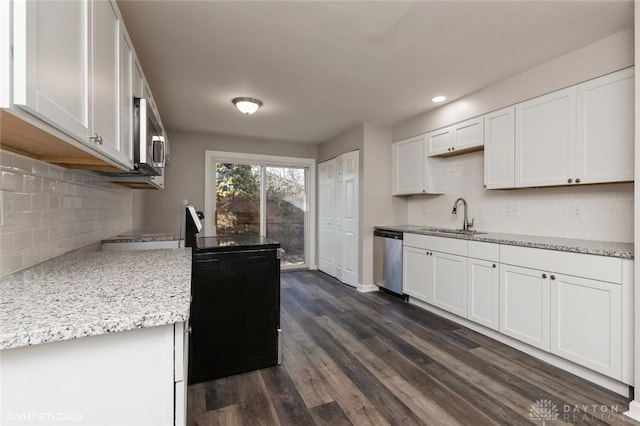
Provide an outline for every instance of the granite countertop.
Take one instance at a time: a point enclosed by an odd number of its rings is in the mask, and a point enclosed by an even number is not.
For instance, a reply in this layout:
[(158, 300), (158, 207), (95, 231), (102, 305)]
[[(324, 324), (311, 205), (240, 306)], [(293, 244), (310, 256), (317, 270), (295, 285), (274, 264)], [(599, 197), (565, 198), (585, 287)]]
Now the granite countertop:
[(168, 231), (159, 231), (137, 230), (132, 230), (104, 240), (101, 242), (106, 243), (121, 243), (142, 242), (165, 241), (176, 241), (180, 239), (178, 235), (174, 232)]
[(266, 237), (258, 235), (246, 235), (241, 236), (227, 236), (215, 237), (217, 236), (196, 237), (196, 251), (211, 251), (215, 252), (232, 251), (252, 249), (257, 249), (280, 248), (280, 243), (276, 241)]
[(624, 243), (561, 238), (490, 232), (485, 233), (481, 232), (465, 234), (457, 234), (438, 231), (436, 227), (405, 225), (398, 226), (375, 226), (374, 229), (393, 230), (403, 232), (467, 240), (545, 249), (623, 258), (634, 259), (634, 245), (630, 243)]
[(75, 251), (19, 272), (0, 278), (0, 349), (5, 349), (175, 323), (187, 320), (189, 316), (191, 267), (191, 248), (130, 251)]

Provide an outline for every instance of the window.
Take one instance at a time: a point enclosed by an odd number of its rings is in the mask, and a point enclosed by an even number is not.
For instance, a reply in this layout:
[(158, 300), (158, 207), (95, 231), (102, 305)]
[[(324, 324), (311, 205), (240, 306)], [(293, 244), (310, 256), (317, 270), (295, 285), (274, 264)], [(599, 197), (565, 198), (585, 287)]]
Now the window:
[(314, 199), (315, 173), (315, 160), (307, 159), (241, 154), (206, 151), (205, 210), (205, 235), (263, 235), (280, 242), (285, 254), (282, 263), (283, 269), (306, 267), (311, 267), (314, 262), (314, 243), (315, 226), (312, 208)]

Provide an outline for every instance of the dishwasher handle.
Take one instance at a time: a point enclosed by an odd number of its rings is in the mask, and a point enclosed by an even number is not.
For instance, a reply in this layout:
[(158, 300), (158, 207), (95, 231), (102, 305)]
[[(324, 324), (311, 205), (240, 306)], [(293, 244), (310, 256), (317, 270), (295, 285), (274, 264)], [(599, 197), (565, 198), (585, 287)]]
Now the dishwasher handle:
[(374, 236), (386, 238), (390, 238), (400, 240), (404, 239), (403, 238), (403, 233), (399, 231), (392, 231), (388, 230), (374, 229)]

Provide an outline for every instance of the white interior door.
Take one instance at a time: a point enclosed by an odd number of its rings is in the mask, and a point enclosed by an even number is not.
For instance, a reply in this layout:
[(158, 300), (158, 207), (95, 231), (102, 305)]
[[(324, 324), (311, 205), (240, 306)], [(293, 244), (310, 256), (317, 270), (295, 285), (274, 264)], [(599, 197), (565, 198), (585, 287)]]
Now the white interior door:
[(342, 273), (342, 281), (347, 284), (354, 286), (358, 284), (359, 242), (359, 190), (358, 186), (359, 164), (359, 151), (343, 154), (342, 159), (343, 170), (342, 185), (342, 210), (341, 214), (342, 228), (342, 250), (341, 254), (343, 262)]
[(318, 164), (319, 185), (319, 269), (324, 272), (332, 276), (335, 276), (335, 253), (334, 249), (335, 243), (335, 190), (336, 168), (336, 159)]

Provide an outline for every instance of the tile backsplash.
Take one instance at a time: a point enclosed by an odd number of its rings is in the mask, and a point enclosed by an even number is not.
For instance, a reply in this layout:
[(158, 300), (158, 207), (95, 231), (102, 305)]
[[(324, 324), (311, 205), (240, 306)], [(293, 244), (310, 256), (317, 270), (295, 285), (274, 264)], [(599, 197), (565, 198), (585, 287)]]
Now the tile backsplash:
[(99, 175), (89, 172), (66, 169), (0, 149), (0, 277), (76, 249), (99, 242), (103, 239), (131, 229), (132, 225), (132, 190), (106, 181)]
[(447, 158), (447, 174), (445, 178), (446, 194), (435, 196), (413, 196), (409, 198), (408, 213), (408, 224), (421, 226), (462, 227), (462, 206), (459, 207), (457, 216), (451, 213), (454, 201), (459, 197), (464, 197), (468, 203), (469, 219), (475, 218), (475, 230), (484, 231), (621, 242), (633, 242), (633, 183), (625, 183), (505, 190), (484, 190), (483, 185), (483, 151)]

